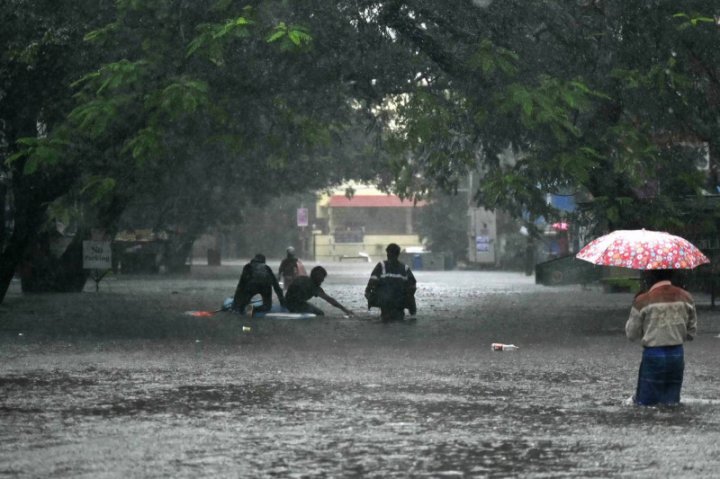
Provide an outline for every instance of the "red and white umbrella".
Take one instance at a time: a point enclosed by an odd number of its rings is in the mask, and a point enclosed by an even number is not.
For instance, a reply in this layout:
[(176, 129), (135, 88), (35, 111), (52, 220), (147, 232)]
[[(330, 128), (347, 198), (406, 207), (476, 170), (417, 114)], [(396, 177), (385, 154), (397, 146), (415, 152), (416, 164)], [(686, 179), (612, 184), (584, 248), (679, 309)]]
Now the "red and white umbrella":
[(593, 240), (578, 252), (576, 258), (598, 265), (613, 266), (641, 270), (672, 269), (692, 269), (702, 264), (711, 262), (698, 248), (683, 238), (669, 233), (647, 230), (642, 230), (618, 230)]

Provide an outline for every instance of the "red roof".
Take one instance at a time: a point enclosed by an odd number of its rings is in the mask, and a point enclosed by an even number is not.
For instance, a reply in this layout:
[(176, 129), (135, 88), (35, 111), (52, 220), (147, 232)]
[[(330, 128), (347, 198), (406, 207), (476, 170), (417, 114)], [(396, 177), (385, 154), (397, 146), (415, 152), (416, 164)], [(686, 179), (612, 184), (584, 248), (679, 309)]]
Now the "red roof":
[(415, 205), (412, 200), (401, 200), (398, 196), (392, 195), (368, 195), (364, 196), (358, 195), (354, 196), (350, 199), (343, 195), (332, 195), (329, 202), (329, 207), (338, 208), (360, 207), (369, 208), (384, 208), (391, 207), (410, 208), (416, 206), (425, 206), (425, 201), (419, 201)]

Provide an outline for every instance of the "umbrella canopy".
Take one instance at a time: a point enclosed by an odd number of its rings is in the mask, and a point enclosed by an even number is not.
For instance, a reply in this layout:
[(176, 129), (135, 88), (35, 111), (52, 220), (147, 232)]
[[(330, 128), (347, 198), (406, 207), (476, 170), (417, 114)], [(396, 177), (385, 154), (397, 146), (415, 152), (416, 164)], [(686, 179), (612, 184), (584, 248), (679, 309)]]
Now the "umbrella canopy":
[(617, 230), (592, 241), (577, 253), (576, 258), (599, 265), (612, 266), (643, 270), (670, 269), (692, 269), (702, 264), (709, 263), (709, 259), (695, 246), (683, 238), (669, 233), (647, 230)]

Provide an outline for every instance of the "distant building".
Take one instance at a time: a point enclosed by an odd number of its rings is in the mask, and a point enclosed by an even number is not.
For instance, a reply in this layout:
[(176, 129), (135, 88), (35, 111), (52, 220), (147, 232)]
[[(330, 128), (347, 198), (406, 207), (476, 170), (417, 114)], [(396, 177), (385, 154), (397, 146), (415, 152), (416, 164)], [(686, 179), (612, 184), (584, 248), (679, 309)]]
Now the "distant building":
[(410, 200), (402, 200), (398, 196), (382, 192), (371, 186), (351, 184), (354, 194), (350, 198), (345, 195), (346, 186), (320, 197), (316, 205), (315, 223), (312, 229), (311, 247), (316, 261), (361, 259), (367, 256), (373, 261), (385, 257), (385, 247), (392, 242), (397, 243), (402, 249), (422, 249), (422, 243), (416, 231), (416, 216), (419, 209), (425, 206), (424, 202), (415, 203)]

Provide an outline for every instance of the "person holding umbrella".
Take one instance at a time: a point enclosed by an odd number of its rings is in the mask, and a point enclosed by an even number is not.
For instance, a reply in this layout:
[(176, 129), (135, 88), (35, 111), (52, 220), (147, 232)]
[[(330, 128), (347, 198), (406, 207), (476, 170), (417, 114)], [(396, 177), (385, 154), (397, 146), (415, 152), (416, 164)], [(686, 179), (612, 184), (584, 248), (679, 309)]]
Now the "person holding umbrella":
[(648, 270), (643, 273), (650, 287), (648, 291), (637, 295), (634, 300), (625, 328), (627, 338), (633, 341), (640, 340), (644, 349), (640, 366), (636, 391), (632, 401), (639, 405), (679, 405), (684, 369), (684, 352), (683, 343), (694, 338), (697, 326), (697, 317), (693, 298), (687, 291), (672, 284), (673, 270)]
[(683, 238), (664, 232), (644, 230), (618, 230), (595, 239), (578, 252), (577, 258), (599, 265), (620, 267), (641, 270), (649, 289), (635, 296), (625, 328), (626, 335), (631, 341), (639, 340), (644, 348), (633, 402), (638, 405), (675, 405), (679, 403), (684, 371), (684, 342), (694, 338), (697, 327), (697, 314), (692, 296), (685, 290), (672, 284), (671, 280), (675, 270), (690, 269), (711, 262), (699, 249)]

